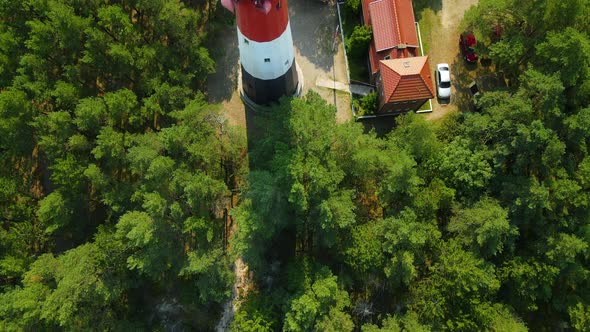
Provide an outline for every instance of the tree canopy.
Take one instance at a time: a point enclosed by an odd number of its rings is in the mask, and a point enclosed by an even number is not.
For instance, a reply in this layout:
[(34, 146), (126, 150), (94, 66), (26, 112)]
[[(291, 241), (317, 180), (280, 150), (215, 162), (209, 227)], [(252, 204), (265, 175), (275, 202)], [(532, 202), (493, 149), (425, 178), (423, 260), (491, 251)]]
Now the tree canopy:
[[(205, 83), (215, 64), (206, 49), (218, 18), (211, 2), (180, 0), (50, 0), (0, 1), (0, 330), (213, 330), (236, 284), (231, 263), (239, 256), (250, 268), (247, 287), (230, 327), (231, 331), (518, 331), (589, 330), (590, 315), (590, 141), (589, 2), (585, 0), (482, 0), (467, 12), (463, 24), (476, 32), (482, 52), (506, 78), (508, 88), (482, 93), (477, 112), (466, 109), (434, 122), (415, 114), (400, 115), (392, 132), (380, 136), (356, 122), (336, 124), (335, 109), (313, 91), (300, 98), (283, 98), (266, 112), (251, 114), (264, 130), (247, 138), (244, 129), (228, 126), (222, 106), (208, 104)], [(359, 30), (351, 44), (367, 42), (367, 31)], [(346, 10), (359, 11), (359, 2), (352, 1)]]

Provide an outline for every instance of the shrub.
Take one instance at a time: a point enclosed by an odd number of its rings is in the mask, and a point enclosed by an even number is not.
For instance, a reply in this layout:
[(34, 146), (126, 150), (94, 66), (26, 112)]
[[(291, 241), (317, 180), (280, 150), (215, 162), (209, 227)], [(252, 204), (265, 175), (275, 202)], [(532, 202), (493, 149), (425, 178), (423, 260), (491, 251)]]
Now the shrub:
[(378, 100), (376, 92), (372, 92), (367, 95), (357, 99), (353, 100), (354, 105), (357, 110), (356, 112), (357, 116), (372, 114), (376, 114), (378, 107)]
[(372, 36), (372, 31), (370, 26), (361, 25), (363, 26), (355, 26), (353, 32), (348, 40), (346, 44), (347, 50), (352, 58), (359, 59), (366, 55), (368, 51), (369, 44), (371, 40)]

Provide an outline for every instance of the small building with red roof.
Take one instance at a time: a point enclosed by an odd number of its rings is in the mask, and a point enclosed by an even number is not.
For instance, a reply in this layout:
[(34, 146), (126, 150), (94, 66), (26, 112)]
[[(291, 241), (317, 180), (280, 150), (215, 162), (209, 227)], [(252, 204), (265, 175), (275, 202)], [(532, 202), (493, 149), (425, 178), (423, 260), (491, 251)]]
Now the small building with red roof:
[(362, 0), (362, 5), (364, 24), (372, 27), (373, 38), (369, 48), (369, 58), (371, 77), (376, 84), (379, 95), (379, 113), (402, 112), (419, 109), (427, 100), (434, 97), (434, 88), (429, 69), (428, 57), (420, 56), (420, 50), (411, 0)]
[(412, 57), (397, 59), (381, 60), (379, 73), (376, 80), (377, 90), (379, 94), (379, 113), (400, 112), (404, 112), (419, 109), (426, 101), (434, 96), (434, 90), (427, 57)]

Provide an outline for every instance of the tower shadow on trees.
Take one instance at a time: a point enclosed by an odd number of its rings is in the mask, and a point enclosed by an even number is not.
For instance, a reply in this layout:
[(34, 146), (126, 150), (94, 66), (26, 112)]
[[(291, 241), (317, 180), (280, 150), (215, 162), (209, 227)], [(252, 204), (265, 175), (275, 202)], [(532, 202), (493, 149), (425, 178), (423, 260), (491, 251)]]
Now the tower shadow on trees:
[(262, 106), (257, 110), (245, 104), (245, 113), (247, 136), (247, 142), (250, 171), (263, 170), (270, 170), (272, 158), (273, 158), (277, 142), (284, 138), (284, 127), (289, 119), (289, 115), (291, 111), (290, 101), (292, 97), (282, 97), (279, 103), (274, 103), (269, 106)]
[[(292, 111), (291, 106), (292, 97), (282, 97), (279, 102), (269, 106), (260, 107), (257, 111), (246, 105), (245, 111), (247, 138), (248, 158), (250, 173), (257, 172), (273, 172), (273, 161), (277, 148), (287, 142), (287, 128), (289, 121), (289, 117)], [(267, 244), (262, 257), (268, 264), (283, 263), (291, 259), (295, 254), (295, 230), (290, 226), (278, 231), (278, 232), (271, 242)], [(253, 269), (262, 268), (265, 266), (250, 266)], [(277, 214), (276, 218), (288, 218), (287, 214), (280, 217)], [(252, 197), (253, 204), (257, 204), (255, 197)]]
[(250, 172), (261, 168), (258, 155), (268, 135), (267, 131), (265, 129), (265, 123), (269, 116), (268, 114), (259, 112), (250, 107), (245, 104), (245, 113), (246, 125), (247, 141), (248, 159)]

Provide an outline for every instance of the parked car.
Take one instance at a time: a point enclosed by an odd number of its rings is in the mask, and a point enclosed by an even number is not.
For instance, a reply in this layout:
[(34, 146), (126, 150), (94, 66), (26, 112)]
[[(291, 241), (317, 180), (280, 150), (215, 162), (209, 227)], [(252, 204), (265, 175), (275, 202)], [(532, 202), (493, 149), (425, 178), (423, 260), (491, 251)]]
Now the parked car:
[(475, 36), (472, 32), (465, 32), (460, 35), (460, 48), (464, 58), (467, 62), (471, 63), (475, 63), (478, 61), (478, 57), (476, 53), (474, 48), (477, 43)]
[(442, 64), (437, 64), (436, 74), (435, 75), (436, 79), (437, 91), (438, 97), (442, 99), (449, 99), (451, 95), (451, 85), (450, 78), (449, 65), (445, 63), (440, 63)]

